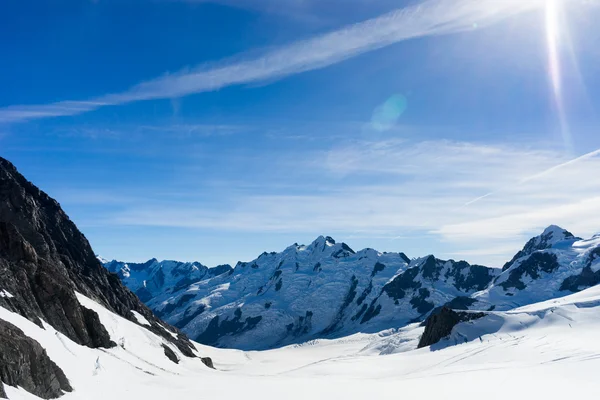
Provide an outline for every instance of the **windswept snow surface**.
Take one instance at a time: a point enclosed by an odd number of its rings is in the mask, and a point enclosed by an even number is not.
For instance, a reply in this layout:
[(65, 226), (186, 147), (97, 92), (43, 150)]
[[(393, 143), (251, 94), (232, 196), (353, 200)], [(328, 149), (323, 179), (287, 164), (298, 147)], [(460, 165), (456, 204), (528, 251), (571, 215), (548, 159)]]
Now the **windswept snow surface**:
[[(95, 310), (118, 347), (107, 350), (95, 350), (77, 345), (47, 326), (44, 330), (16, 314), (0, 308), (0, 317), (16, 325), (46, 348), (50, 357), (63, 369), (75, 390), (62, 398), (67, 400), (92, 399), (239, 399), (364, 399), (433, 398), (456, 399), (593, 399), (600, 393), (600, 383), (596, 376), (600, 366), (600, 287), (594, 287), (573, 295), (531, 305), (506, 312), (490, 312), (485, 318), (457, 325), (449, 338), (429, 348), (414, 350), (423, 328), (414, 324), (397, 331), (387, 331), (376, 334), (357, 334), (336, 340), (319, 340), (272, 350), (244, 352), (239, 350), (219, 349), (198, 345), (199, 354), (211, 356), (218, 371), (207, 369), (199, 360), (180, 357), (180, 364), (173, 364), (162, 355), (161, 339), (139, 326), (111, 313), (89, 299), (77, 296), (84, 306)], [(37, 399), (22, 390), (6, 386), (9, 399)]]

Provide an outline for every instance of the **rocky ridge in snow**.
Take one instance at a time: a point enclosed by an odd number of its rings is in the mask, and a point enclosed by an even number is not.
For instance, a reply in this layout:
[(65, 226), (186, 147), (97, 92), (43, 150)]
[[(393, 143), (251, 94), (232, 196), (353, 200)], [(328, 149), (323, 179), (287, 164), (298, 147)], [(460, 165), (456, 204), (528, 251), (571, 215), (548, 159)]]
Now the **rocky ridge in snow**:
[(474, 309), (507, 310), (550, 299), (563, 296), (580, 291), (600, 283), (600, 236), (595, 236), (587, 241), (574, 236), (569, 232), (556, 226), (550, 226), (541, 235), (531, 239), (512, 261), (506, 264), (501, 274), (484, 290), (473, 295), (468, 308)]
[[(157, 315), (185, 332), (199, 342), (212, 345), (247, 349), (270, 348), (322, 337), (338, 337), (359, 332), (375, 332), (392, 327), (400, 327), (412, 321), (424, 318), (431, 310), (457, 298), (466, 297), (485, 288), (498, 274), (498, 270), (470, 264), (463, 261), (444, 261), (431, 256), (412, 260), (402, 253), (381, 253), (369, 248), (356, 252), (344, 243), (337, 243), (330, 237), (321, 236), (307, 246), (294, 244), (280, 253), (264, 253), (254, 261), (238, 263), (233, 270), (215, 274), (203, 273), (203, 277), (187, 287), (172, 286), (146, 301)], [(169, 265), (150, 260), (146, 269), (154, 271), (158, 265)], [(134, 281), (130, 276), (123, 279), (130, 286)], [(118, 264), (113, 262), (105, 265), (110, 269)], [(155, 276), (150, 271), (143, 276)], [(140, 268), (139, 274), (144, 274), (144, 268)], [(146, 287), (155, 285), (146, 281)]]
[[(254, 261), (237, 264), (233, 270), (202, 274), (194, 283), (186, 287), (165, 285), (146, 301), (156, 314), (202, 343), (223, 347), (250, 349), (271, 348), (318, 338), (339, 337), (360, 332), (372, 332), (401, 327), (413, 321), (422, 321), (433, 311), (445, 306), (458, 310), (505, 310), (569, 294), (600, 283), (600, 238), (583, 240), (556, 226), (550, 226), (540, 235), (530, 240), (524, 247), (502, 270), (470, 264), (464, 261), (442, 260), (429, 256), (410, 260), (404, 253), (381, 253), (369, 248), (356, 252), (344, 243), (337, 243), (330, 237), (320, 237), (308, 246), (294, 244), (280, 253), (264, 253)], [(160, 263), (152, 260), (147, 263), (155, 270)], [(125, 277), (125, 282), (130, 285), (133, 279)]]

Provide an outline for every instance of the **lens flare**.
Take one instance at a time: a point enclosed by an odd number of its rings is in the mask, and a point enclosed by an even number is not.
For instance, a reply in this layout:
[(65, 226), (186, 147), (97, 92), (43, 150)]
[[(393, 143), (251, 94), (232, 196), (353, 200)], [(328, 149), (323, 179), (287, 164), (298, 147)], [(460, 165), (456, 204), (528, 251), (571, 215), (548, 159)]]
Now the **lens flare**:
[(389, 98), (381, 105), (375, 109), (372, 119), (372, 127), (378, 131), (386, 131), (394, 127), (394, 126), (407, 109), (408, 105), (408, 100), (404, 95), (396, 94)]
[(571, 152), (572, 148), (572, 142), (565, 111), (562, 82), (561, 63), (559, 51), (561, 22), (560, 15), (560, 0), (546, 0), (545, 16), (546, 33), (549, 67), (549, 77), (552, 88), (555, 106), (562, 136), (566, 150)]

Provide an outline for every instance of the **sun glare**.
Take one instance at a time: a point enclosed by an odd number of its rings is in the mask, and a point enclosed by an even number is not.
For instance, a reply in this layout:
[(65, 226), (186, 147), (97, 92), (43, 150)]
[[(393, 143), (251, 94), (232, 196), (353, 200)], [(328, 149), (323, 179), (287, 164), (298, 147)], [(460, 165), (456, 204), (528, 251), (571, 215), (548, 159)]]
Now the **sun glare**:
[(558, 52), (558, 46), (560, 30), (558, 14), (559, 14), (558, 6), (558, 0), (547, 0), (546, 7), (546, 29), (549, 63), (550, 76), (555, 94), (559, 94), (561, 90), (560, 69), (560, 62)]
[(571, 139), (567, 122), (564, 104), (562, 85), (561, 63), (559, 51), (561, 28), (561, 17), (560, 19), (561, 7), (560, 0), (546, 0), (545, 18), (548, 58), (548, 66), (550, 83), (551, 83), (555, 106), (560, 125), (561, 134), (567, 151), (571, 150)]

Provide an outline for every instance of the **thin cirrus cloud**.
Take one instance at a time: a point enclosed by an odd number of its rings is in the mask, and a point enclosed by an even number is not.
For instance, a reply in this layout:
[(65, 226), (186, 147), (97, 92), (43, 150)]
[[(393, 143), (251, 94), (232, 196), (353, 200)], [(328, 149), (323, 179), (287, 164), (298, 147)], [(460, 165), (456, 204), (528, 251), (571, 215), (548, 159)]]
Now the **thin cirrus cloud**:
[(537, 9), (544, 4), (544, 0), (427, 0), (416, 5), (396, 10), (378, 17), (328, 33), (272, 50), (257, 58), (223, 61), (214, 66), (202, 66), (189, 71), (171, 74), (138, 84), (123, 92), (105, 95), (83, 101), (64, 101), (42, 105), (15, 105), (0, 109), (0, 122), (14, 122), (40, 118), (75, 115), (95, 110), (102, 107), (120, 105), (138, 101), (178, 97), (215, 90), (228, 86), (278, 79), (290, 75), (326, 67), (355, 56), (413, 38), (454, 33), (472, 29), (475, 23), (479, 27), (493, 24), (509, 17)]

